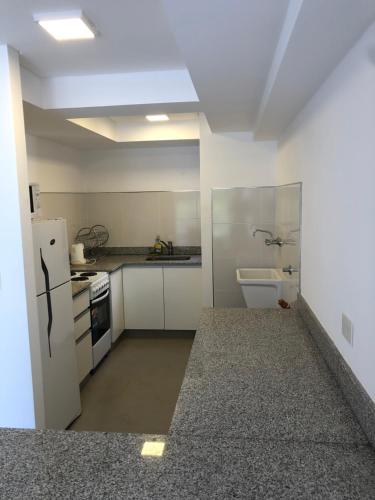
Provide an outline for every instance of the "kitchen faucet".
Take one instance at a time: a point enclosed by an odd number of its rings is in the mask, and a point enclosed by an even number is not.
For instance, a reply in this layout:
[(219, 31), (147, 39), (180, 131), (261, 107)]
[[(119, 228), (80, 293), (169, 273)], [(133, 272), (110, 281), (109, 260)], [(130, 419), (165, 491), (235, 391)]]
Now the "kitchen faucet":
[(265, 233), (269, 234), (272, 239), (274, 238), (273, 233), (269, 231), (261, 229), (255, 229), (252, 234), (253, 234), (253, 237), (255, 237), (256, 233), (259, 232)]
[(270, 235), (271, 239), (267, 238), (265, 240), (265, 244), (268, 246), (274, 245), (278, 245), (280, 247), (284, 245), (284, 241), (279, 237), (274, 237), (272, 232), (266, 230), (260, 229), (255, 229), (253, 232), (253, 237), (255, 237), (256, 233), (259, 232), (265, 233)]
[(275, 245), (279, 245), (277, 246), (282, 247), (284, 245), (284, 241), (279, 237), (277, 237), (271, 240), (269, 239), (265, 239), (265, 244), (268, 246)]
[(298, 272), (298, 269), (294, 268), (292, 265), (288, 265), (290, 266), (284, 267), (283, 266), (282, 271), (286, 273), (289, 273), (290, 277), (291, 276), (293, 272)]
[(168, 241), (168, 243), (162, 240), (160, 240), (160, 243), (167, 249), (168, 255), (173, 255), (174, 253), (174, 249), (172, 241)]

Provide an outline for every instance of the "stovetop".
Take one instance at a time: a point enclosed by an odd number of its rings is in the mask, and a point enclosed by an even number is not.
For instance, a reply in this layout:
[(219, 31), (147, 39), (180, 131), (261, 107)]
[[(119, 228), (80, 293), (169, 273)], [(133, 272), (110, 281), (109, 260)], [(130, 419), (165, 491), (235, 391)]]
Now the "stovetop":
[(90, 300), (91, 300), (97, 297), (107, 290), (110, 286), (109, 281), (109, 274), (106, 272), (82, 271), (71, 271), (71, 281), (76, 282), (85, 282), (89, 284), (89, 288)]
[(96, 281), (108, 276), (108, 273), (104, 272), (84, 271), (71, 271), (71, 281), (85, 282), (89, 282), (91, 284), (95, 282)]

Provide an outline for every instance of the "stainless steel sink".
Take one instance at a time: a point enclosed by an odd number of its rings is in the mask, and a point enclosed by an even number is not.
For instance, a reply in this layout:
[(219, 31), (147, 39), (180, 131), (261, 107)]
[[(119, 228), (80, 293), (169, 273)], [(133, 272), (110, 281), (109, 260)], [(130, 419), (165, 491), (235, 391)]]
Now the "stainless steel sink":
[(176, 255), (156, 255), (154, 256), (150, 256), (146, 258), (146, 261), (184, 261), (189, 260), (192, 258), (190, 256)]

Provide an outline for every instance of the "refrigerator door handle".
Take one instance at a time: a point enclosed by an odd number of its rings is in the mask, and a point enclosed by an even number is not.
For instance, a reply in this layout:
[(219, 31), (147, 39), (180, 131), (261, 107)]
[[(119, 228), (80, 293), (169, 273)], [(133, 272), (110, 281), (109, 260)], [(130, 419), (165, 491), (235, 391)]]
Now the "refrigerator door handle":
[(40, 254), (42, 271), (43, 271), (45, 279), (46, 291), (47, 308), (48, 314), (48, 321), (47, 330), (48, 340), (49, 354), (50, 358), (52, 357), (51, 352), (51, 344), (50, 340), (53, 320), (52, 306), (49, 288), (50, 287), (49, 278), (49, 274), (48, 269), (43, 258), (42, 251), (40, 248)]
[(50, 292), (47, 292), (46, 295), (47, 302), (48, 320), (47, 330), (49, 354), (50, 358), (52, 357), (51, 350), (51, 334), (53, 319), (52, 307), (51, 300)]
[(44, 275), (46, 290), (46, 292), (49, 292), (50, 288), (49, 273), (48, 269), (43, 258), (42, 251), (41, 247), (40, 250), (41, 267)]

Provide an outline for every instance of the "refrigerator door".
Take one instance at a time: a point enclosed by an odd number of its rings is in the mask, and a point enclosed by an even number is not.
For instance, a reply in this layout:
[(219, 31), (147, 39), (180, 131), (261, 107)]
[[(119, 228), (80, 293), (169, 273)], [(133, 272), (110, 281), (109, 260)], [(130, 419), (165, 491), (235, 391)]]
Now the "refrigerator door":
[(67, 239), (66, 222), (62, 219), (36, 221), (32, 223), (33, 231), (33, 239), (36, 280), (37, 296), (60, 285), (70, 280), (70, 273), (68, 243)]
[(42, 356), (42, 366), (44, 393), (45, 417), (46, 427), (53, 429), (65, 429), (81, 412), (80, 396), (78, 378), (78, 371), (75, 347), (71, 284), (68, 282), (38, 297), (39, 326)]

